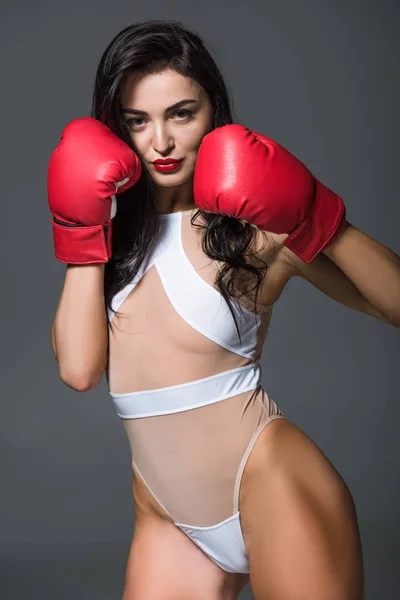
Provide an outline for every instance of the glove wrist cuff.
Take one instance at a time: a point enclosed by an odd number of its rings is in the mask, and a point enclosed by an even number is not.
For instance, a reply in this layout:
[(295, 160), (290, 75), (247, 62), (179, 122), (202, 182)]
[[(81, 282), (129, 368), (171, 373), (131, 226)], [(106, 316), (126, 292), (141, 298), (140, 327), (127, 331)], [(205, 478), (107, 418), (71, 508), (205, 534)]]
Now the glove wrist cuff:
[(286, 246), (307, 263), (311, 263), (315, 256), (333, 243), (345, 224), (346, 218), (346, 209), (343, 200), (336, 194), (319, 181), (315, 179), (315, 195), (314, 200), (306, 216), (300, 224), (282, 243)]
[(73, 225), (66, 223), (63, 225), (53, 219), (52, 224), (55, 254), (57, 260), (61, 262), (72, 264), (87, 264), (106, 263), (112, 255), (112, 220), (109, 220), (106, 226), (101, 225), (87, 226)]

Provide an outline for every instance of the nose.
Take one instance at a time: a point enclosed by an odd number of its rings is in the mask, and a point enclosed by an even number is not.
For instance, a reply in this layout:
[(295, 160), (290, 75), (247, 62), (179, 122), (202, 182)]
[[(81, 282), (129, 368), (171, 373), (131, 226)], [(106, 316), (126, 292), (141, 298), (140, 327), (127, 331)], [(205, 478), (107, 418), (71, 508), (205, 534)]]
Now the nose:
[(156, 126), (153, 132), (153, 138), (152, 142), (153, 148), (157, 153), (162, 155), (170, 153), (171, 150), (174, 146), (174, 142), (173, 138), (170, 134), (167, 127), (163, 125), (158, 125), (160, 126)]

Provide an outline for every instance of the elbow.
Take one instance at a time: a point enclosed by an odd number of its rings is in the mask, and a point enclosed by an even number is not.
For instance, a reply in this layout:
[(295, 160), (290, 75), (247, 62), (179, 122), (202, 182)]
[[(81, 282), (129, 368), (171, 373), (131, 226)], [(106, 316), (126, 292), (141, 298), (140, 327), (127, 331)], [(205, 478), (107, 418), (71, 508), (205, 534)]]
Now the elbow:
[(63, 383), (75, 391), (80, 392), (85, 392), (95, 388), (100, 384), (104, 370), (100, 374), (92, 375), (94, 374), (72, 373), (67, 373), (60, 370), (60, 377)]

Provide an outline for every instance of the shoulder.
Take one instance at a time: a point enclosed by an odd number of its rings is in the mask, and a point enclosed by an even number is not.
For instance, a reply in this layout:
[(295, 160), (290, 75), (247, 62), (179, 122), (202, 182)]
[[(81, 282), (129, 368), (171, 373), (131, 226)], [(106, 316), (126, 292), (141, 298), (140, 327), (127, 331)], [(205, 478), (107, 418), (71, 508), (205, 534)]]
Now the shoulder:
[(293, 275), (299, 275), (299, 267), (297, 257), (287, 247), (283, 245), (283, 241), (287, 236), (287, 234), (277, 234), (267, 231), (256, 229), (254, 240), (253, 249), (254, 252), (258, 258), (266, 262), (267, 266), (271, 267), (273, 265)]
[(285, 247), (282, 242), (288, 234), (275, 234), (271, 232), (256, 229), (254, 238), (252, 251), (255, 258), (264, 262), (267, 266), (262, 294), (262, 304), (271, 305), (277, 301), (288, 283), (293, 277), (300, 275), (297, 263), (292, 257), (293, 253)]

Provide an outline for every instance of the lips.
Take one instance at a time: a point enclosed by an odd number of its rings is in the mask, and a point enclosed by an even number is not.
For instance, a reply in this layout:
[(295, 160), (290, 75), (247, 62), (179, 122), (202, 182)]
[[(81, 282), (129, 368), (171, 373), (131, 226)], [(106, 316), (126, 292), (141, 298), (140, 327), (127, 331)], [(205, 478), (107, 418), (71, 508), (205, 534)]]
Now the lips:
[(175, 159), (158, 159), (155, 161), (153, 161), (153, 164), (156, 165), (161, 165), (178, 164), (180, 163), (182, 159), (179, 160)]
[(177, 170), (180, 166), (182, 163), (183, 159), (179, 160), (173, 159), (159, 159), (153, 162), (154, 168), (158, 171), (162, 173), (166, 173)]

